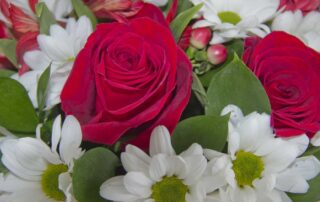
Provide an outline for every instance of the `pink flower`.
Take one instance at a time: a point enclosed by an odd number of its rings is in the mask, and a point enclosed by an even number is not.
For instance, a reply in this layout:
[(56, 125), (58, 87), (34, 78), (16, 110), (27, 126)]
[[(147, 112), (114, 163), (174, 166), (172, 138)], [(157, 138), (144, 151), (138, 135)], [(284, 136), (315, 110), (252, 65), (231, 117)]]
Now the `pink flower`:
[(285, 10), (289, 10), (294, 11), (300, 9), (302, 12), (307, 13), (311, 11), (317, 10), (319, 8), (320, 4), (320, 0), (281, 0), (280, 4), (280, 8), (285, 8)]

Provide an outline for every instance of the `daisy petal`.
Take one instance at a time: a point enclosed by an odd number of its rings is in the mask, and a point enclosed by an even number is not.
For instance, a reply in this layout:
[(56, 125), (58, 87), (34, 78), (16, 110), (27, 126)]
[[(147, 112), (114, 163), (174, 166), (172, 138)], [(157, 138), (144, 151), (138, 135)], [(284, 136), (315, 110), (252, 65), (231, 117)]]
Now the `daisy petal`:
[(157, 126), (153, 131), (151, 135), (150, 144), (150, 156), (153, 156), (161, 153), (171, 155), (175, 155), (175, 152), (172, 147), (171, 143), (171, 139), (170, 134), (168, 130), (165, 126)]

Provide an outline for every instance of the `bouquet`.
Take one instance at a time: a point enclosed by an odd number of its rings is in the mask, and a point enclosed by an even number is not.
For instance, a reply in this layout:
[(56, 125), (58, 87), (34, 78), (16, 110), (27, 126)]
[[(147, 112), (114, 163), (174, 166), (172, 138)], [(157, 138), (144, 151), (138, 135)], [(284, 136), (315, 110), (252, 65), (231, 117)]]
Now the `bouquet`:
[(0, 172), (0, 202), (102, 202), (106, 201), (123, 202), (315, 202), (320, 199), (320, 0), (40, 0), (0, 0), (0, 7)]

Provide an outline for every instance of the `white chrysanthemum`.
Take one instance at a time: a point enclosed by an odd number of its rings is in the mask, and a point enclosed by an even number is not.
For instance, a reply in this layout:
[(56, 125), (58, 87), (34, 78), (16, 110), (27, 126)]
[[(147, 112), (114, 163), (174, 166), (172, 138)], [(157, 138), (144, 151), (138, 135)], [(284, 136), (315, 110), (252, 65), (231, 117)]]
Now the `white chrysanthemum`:
[(275, 18), (272, 24), (272, 30), (275, 31), (284, 31), (297, 37), (310, 47), (320, 52), (320, 12), (315, 11), (309, 13), (305, 16), (303, 16), (303, 13), (299, 10), (298, 10), (294, 12), (290, 11), (287, 11), (281, 14)]
[(162, 202), (175, 201), (198, 202), (203, 201), (204, 194), (199, 189), (198, 182), (207, 165), (207, 161), (203, 155), (203, 151), (200, 145), (194, 144), (187, 150), (179, 155), (176, 154), (171, 145), (170, 135), (167, 129), (163, 126), (159, 126), (152, 132), (150, 143), (150, 157), (138, 148), (132, 145), (128, 145), (125, 152), (121, 154), (121, 160), (127, 174), (123, 176), (117, 176), (106, 181), (100, 188), (100, 195), (105, 198), (112, 201), (135, 202), (145, 201), (146, 202)]
[(229, 123), (228, 148), (228, 155), (211, 150), (205, 149), (204, 153), (210, 161), (204, 175), (204, 183), (208, 196), (205, 202), (280, 202), (282, 201), (287, 202), (291, 201), (285, 192), (298, 193), (306, 193), (309, 187), (307, 181), (318, 175), (320, 171), (320, 162), (316, 158), (312, 156), (296, 158), (305, 151), (309, 143), (308, 137), (304, 135), (293, 138), (287, 139), (276, 138), (270, 125), (270, 115), (264, 114), (252, 113), (244, 117), (239, 109), (234, 106), (229, 106), (223, 110), (223, 114), (231, 113), (231, 120)]
[(50, 34), (49, 36), (41, 34), (37, 38), (40, 50), (30, 51), (24, 54), (24, 59), (27, 64), (32, 70), (26, 73), (21, 76), (15, 75), (13, 77), (23, 84), (27, 90), (34, 106), (37, 107), (37, 84), (40, 77), (47, 67), (51, 64), (50, 78), (47, 95), (46, 108), (49, 109), (60, 102), (60, 95), (66, 81), (70, 73), (76, 56), (84, 46), (89, 36), (92, 32), (92, 26), (90, 21), (87, 17), (83, 16), (76, 22), (73, 18), (69, 18), (65, 29), (58, 25), (52, 25), (50, 28)]
[[(39, 2), (45, 2), (45, 3), (50, 11), (51, 11), (57, 20), (61, 20), (64, 21), (66, 16), (73, 10), (73, 6), (72, 5), (71, 0), (39, 0)], [(8, 2), (15, 5), (20, 8), (27, 14), (36, 18), (35, 14), (34, 13), (30, 7), (29, 1), (27, 0), (8, 0)]]
[[(72, 195), (72, 183), (70, 174), (73, 168), (74, 160), (80, 158), (83, 153), (80, 147), (82, 136), (81, 128), (79, 122), (72, 116), (67, 116), (61, 130), (61, 118), (60, 116), (54, 121), (52, 135), (52, 144), (50, 149), (40, 138), (33, 138), (9, 139), (4, 141), (1, 145), (2, 161), (10, 173), (4, 176), (0, 180), (0, 202), (44, 202), (65, 201), (70, 202), (75, 201)], [(59, 154), (57, 150), (59, 144)]]
[(269, 28), (264, 23), (273, 18), (279, 6), (279, 0), (190, 0), (195, 6), (203, 2), (203, 6), (199, 14), (203, 16), (204, 19), (196, 22), (192, 28), (207, 27), (211, 27), (214, 31), (213, 37), (210, 43), (212, 44), (223, 43), (231, 40), (235, 38), (244, 38), (250, 35), (256, 35), (263, 37), (270, 32)]

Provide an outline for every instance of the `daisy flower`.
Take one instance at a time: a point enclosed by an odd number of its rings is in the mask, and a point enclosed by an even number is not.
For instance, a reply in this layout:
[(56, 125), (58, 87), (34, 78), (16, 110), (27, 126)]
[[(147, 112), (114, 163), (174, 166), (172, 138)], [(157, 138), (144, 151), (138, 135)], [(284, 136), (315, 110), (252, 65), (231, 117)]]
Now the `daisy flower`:
[(320, 171), (320, 162), (313, 156), (297, 158), (300, 155), (304, 153), (309, 143), (308, 137), (304, 135), (289, 139), (276, 138), (270, 125), (270, 116), (266, 114), (259, 114), (255, 112), (244, 117), (239, 109), (234, 106), (229, 106), (223, 110), (223, 114), (227, 114), (231, 111), (231, 120), (229, 123), (228, 148), (228, 155), (211, 150), (205, 149), (204, 153), (209, 160), (204, 176), (203, 184), (208, 194), (206, 202), (278, 202), (283, 201), (287, 202), (292, 201), (284, 192), (299, 193), (306, 193), (309, 187), (307, 181), (317, 176)]
[[(61, 129), (61, 117), (59, 116), (54, 121), (52, 133), (51, 148), (39, 138), (33, 138), (29, 137), (25, 138), (5, 140), (1, 145), (2, 161), (10, 173), (0, 178), (0, 201), (11, 202), (22, 202), (24, 201), (41, 202), (68, 201), (69, 202), (75, 201), (72, 195), (72, 185), (71, 176), (74, 160), (80, 158), (83, 153), (80, 147), (82, 136), (80, 124), (73, 116), (67, 116)], [(57, 149), (59, 144), (59, 152)]]
[(12, 77), (24, 85), (34, 106), (38, 107), (37, 98), (37, 84), (40, 77), (47, 67), (51, 64), (50, 78), (47, 95), (46, 108), (49, 109), (55, 105), (60, 103), (60, 95), (66, 81), (70, 73), (76, 56), (84, 46), (89, 36), (92, 32), (92, 26), (90, 21), (87, 17), (83, 16), (76, 22), (73, 18), (68, 19), (67, 24), (65, 29), (58, 25), (52, 25), (50, 28), (50, 32), (49, 36), (40, 34), (37, 39), (40, 49), (27, 52), (24, 56), (24, 60), (31, 69), (32, 70), (20, 76), (16, 74)]
[(269, 20), (273, 18), (279, 6), (279, 0), (190, 0), (195, 6), (203, 2), (203, 6), (199, 13), (204, 19), (196, 22), (193, 26), (193, 28), (206, 27), (211, 27), (214, 31), (212, 39), (210, 43), (213, 44), (223, 43), (231, 40), (237, 38), (244, 38), (250, 35), (256, 35), (263, 37), (270, 31), (267, 25), (263, 24)]
[(123, 201), (138, 202), (142, 201), (149, 202), (164, 202), (175, 201), (198, 202), (203, 201), (203, 195), (198, 185), (198, 181), (206, 168), (207, 162), (203, 155), (203, 151), (200, 145), (196, 144), (191, 145), (189, 149), (177, 156), (171, 145), (170, 135), (167, 129), (163, 126), (158, 126), (152, 133), (150, 143), (150, 157), (138, 148), (132, 145), (128, 145), (125, 152), (121, 154), (121, 160), (127, 174), (123, 176), (118, 176), (110, 179), (103, 183), (100, 189), (100, 194), (103, 198), (114, 201)]
[(284, 31), (299, 38), (301, 40), (307, 45), (320, 53), (320, 37), (319, 39), (320, 31), (320, 13), (316, 11), (310, 12), (305, 17), (300, 10), (293, 12), (291, 11), (287, 11), (277, 16), (274, 20), (272, 24), (272, 31)]

